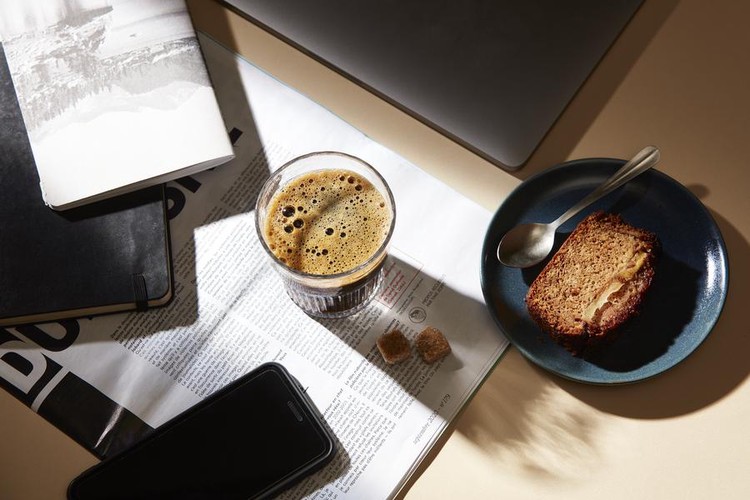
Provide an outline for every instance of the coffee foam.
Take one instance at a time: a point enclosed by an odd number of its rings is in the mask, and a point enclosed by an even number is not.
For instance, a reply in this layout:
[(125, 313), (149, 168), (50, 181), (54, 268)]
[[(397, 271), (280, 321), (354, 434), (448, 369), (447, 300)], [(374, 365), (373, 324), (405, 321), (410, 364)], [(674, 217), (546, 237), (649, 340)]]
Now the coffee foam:
[(363, 263), (379, 249), (386, 237), (391, 223), (392, 214), (383, 196), (370, 182), (360, 175), (347, 170), (319, 170), (297, 177), (279, 189), (271, 201), (264, 234), (268, 245), (277, 258), (293, 269), (316, 275), (329, 275), (348, 271)]

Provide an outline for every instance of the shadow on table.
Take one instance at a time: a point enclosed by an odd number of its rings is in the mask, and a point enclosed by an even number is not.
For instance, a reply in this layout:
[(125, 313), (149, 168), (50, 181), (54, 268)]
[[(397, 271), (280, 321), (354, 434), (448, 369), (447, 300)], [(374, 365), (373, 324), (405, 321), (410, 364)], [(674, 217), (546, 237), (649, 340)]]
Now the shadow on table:
[(583, 470), (594, 469), (600, 457), (597, 442), (601, 416), (594, 411), (579, 404), (573, 399), (557, 390), (548, 373), (525, 360), (515, 348), (511, 347), (498, 366), (457, 421), (454, 429), (492, 458), (493, 462), (502, 464), (509, 474), (523, 475), (536, 482), (552, 481), (568, 477), (576, 477)]

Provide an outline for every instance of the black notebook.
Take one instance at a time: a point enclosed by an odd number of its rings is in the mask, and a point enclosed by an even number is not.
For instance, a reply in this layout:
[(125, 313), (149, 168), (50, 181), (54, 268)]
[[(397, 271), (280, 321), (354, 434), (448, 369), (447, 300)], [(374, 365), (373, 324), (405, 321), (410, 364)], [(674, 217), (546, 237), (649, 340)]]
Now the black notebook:
[(64, 212), (55, 212), (45, 205), (40, 192), (38, 174), (2, 46), (0, 45), (0, 326), (40, 322), (148, 307), (165, 304), (171, 299), (172, 289), (168, 226), (164, 188), (159, 186)]

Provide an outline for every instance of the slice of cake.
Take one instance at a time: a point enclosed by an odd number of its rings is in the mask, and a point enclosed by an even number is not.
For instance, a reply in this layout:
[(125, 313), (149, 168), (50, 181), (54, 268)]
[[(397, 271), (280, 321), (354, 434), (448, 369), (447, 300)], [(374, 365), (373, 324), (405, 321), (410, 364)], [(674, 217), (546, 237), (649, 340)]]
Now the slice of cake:
[(556, 341), (574, 354), (580, 355), (592, 347), (613, 339), (620, 326), (636, 314), (653, 279), (659, 244), (657, 237), (651, 232), (628, 225), (619, 215), (605, 213), (600, 211), (587, 216), (575, 229), (531, 285), (526, 296), (526, 305), (533, 320)]

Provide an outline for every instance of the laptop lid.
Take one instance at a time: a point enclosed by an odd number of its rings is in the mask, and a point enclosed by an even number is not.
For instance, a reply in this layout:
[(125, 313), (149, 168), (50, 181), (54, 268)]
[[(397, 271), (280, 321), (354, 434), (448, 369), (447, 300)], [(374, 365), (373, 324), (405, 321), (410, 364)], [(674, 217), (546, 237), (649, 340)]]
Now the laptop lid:
[(329, 0), (226, 0), (228, 4), (251, 20), (488, 160), (507, 169), (515, 169), (522, 166), (635, 12), (643, 0), (539, 0), (525, 1), (503, 0), (381, 0), (373, 1)]

